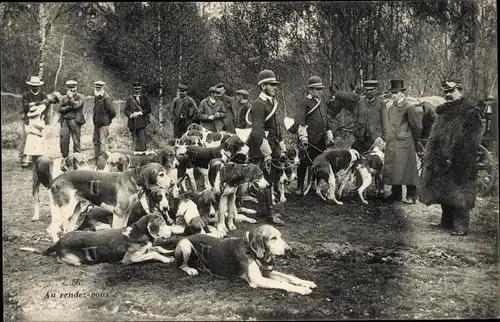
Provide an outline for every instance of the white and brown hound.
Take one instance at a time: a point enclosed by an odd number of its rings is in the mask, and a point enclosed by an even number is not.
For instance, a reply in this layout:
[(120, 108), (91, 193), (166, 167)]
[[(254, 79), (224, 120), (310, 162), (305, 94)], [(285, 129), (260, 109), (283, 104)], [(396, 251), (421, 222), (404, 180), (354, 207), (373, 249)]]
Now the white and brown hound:
[(40, 184), (49, 189), (54, 178), (55, 178), (64, 172), (71, 170), (91, 170), (92, 168), (87, 157), (81, 153), (74, 153), (64, 158), (52, 159), (51, 157), (43, 155), (36, 158), (33, 162), (32, 191), (32, 195), (34, 199), (34, 214), (30, 221), (38, 221), (40, 217), (40, 202), (39, 198)]
[(247, 231), (244, 237), (236, 238), (220, 239), (202, 234), (191, 235), (180, 240), (175, 250), (174, 256), (180, 268), (189, 275), (197, 275), (199, 270), (205, 270), (216, 276), (232, 279), (243, 278), (253, 288), (262, 288), (279, 289), (304, 295), (310, 294), (313, 288), (317, 287), (314, 282), (301, 279), (294, 276), (276, 271), (273, 264), (274, 256), (284, 255), (286, 250), (290, 248), (281, 237), (281, 233), (275, 228), (269, 225), (261, 225), (251, 231)]
[(361, 160), (356, 161), (354, 167), (357, 173), (356, 178), (358, 189), (357, 188), (358, 194), (363, 204), (368, 204), (364, 197), (364, 191), (372, 184), (372, 177), (375, 177), (376, 194), (377, 198), (383, 196), (384, 192), (384, 187), (382, 173), (384, 162), (384, 155), (385, 143), (381, 138), (377, 138), (366, 154), (362, 158)]
[(55, 252), (58, 260), (64, 263), (78, 266), (82, 264), (95, 264), (109, 262), (120, 262), (124, 264), (136, 263), (151, 260), (156, 260), (165, 263), (170, 263), (174, 262), (174, 258), (164, 256), (159, 253), (170, 254), (174, 251), (168, 251), (159, 246), (152, 246), (157, 239), (164, 238), (169, 238), (171, 235), (171, 229), (165, 222), (161, 215), (150, 214), (141, 218), (130, 226), (118, 229), (110, 229), (98, 231), (72, 231), (62, 236), (58, 241), (43, 252), (33, 248), (21, 248), (22, 250), (34, 252), (39, 254), (48, 255)]
[[(341, 170), (350, 178), (354, 172), (354, 163), (362, 158), (359, 152), (353, 149), (348, 150), (327, 150), (315, 158), (309, 170), (308, 186), (304, 192), (304, 197), (308, 192), (315, 180), (316, 192), (323, 200), (332, 200), (339, 205), (344, 204), (336, 199), (336, 176)], [(325, 180), (329, 186), (327, 199), (324, 197), (321, 191), (320, 183), (321, 179)], [(346, 180), (341, 185), (340, 190), (342, 190)]]
[(157, 163), (150, 163), (139, 168), (129, 169), (122, 173), (109, 173), (94, 171), (72, 171), (63, 173), (54, 180), (49, 193), (51, 208), (51, 224), (46, 230), (53, 237), (54, 242), (58, 240), (58, 235), (62, 227), (63, 232), (68, 232), (76, 229), (75, 225), (81, 211), (81, 204), (90, 203), (103, 207), (113, 213), (112, 228), (124, 228), (127, 224), (131, 206), (138, 200), (142, 202), (145, 209), (149, 208), (144, 194), (149, 194), (152, 186), (156, 185), (170, 190), (176, 183), (168, 176), (164, 167)]

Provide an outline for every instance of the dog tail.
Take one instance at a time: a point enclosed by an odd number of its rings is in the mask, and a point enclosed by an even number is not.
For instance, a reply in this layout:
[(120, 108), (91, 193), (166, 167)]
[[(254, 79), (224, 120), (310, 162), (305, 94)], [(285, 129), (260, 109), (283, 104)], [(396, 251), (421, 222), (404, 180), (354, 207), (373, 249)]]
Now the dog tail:
[(20, 247), (20, 250), (26, 251), (42, 255), (46, 256), (56, 251), (57, 247), (59, 243), (56, 243), (52, 245), (44, 251), (42, 251), (38, 249), (30, 247)]
[(306, 189), (303, 194), (304, 197), (309, 191), (311, 187), (313, 182), (316, 178), (314, 171), (315, 168), (311, 167), (310, 166), (308, 173), (308, 185)]

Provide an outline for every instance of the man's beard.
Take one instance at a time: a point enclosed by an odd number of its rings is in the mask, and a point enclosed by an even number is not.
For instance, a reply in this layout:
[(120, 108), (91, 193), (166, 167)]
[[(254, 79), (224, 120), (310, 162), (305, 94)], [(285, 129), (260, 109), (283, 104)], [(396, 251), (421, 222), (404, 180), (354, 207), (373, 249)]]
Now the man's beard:
[(276, 93), (277, 92), (272, 89), (268, 89), (266, 88), (264, 92), (265, 92), (265, 94), (271, 97), (275, 97)]
[(94, 93), (96, 97), (103, 96), (104, 91), (102, 90), (94, 90)]
[(36, 95), (40, 92), (40, 89), (38, 88), (34, 89), (31, 89), (31, 92)]

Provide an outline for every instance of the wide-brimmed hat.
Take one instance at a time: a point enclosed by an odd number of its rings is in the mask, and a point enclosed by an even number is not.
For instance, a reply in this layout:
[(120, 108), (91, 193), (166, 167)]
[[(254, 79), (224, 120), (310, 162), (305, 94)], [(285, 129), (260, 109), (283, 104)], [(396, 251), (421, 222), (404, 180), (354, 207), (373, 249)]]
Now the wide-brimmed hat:
[(400, 91), (405, 91), (406, 89), (404, 86), (404, 81), (402, 80), (391, 80), (391, 85), (390, 92), (392, 93), (396, 93)]
[(40, 80), (41, 79), (37, 76), (32, 76), (29, 81), (25, 82), (29, 85), (34, 86), (40, 86), (44, 84), (44, 82)]
[(447, 79), (449, 80), (444, 80), (441, 84), (443, 91), (447, 91), (455, 89), (455, 88), (462, 89), (463, 87), (462, 81), (458, 79)]
[(322, 81), (320, 77), (316, 76), (311, 76), (308, 81), (308, 88), (325, 88), (325, 87), (322, 83)]
[(239, 89), (241, 90), (237, 90), (236, 93), (237, 94), (247, 97), (249, 96), (249, 92), (243, 89)]
[(133, 83), (132, 86), (133, 89), (142, 89), (142, 85), (141, 82), (136, 81), (136, 82)]
[(363, 87), (368, 90), (370, 90), (375, 89), (378, 85), (378, 80), (367, 80), (363, 81)]
[(275, 73), (271, 70), (266, 70), (268, 69), (261, 71), (258, 76), (258, 85), (265, 84), (281, 84), (279, 83), (281, 82), (277, 81)]

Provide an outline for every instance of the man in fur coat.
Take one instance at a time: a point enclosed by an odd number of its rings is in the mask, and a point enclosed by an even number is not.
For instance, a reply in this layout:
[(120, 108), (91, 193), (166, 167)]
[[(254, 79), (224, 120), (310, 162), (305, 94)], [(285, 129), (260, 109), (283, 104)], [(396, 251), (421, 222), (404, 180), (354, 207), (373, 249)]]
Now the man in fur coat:
[(449, 80), (442, 83), (443, 88), (447, 102), (436, 108), (437, 117), (432, 127), (424, 155), (422, 173), (419, 188), (419, 197), (421, 202), (427, 205), (440, 204), (442, 209), (441, 222), (433, 227), (453, 230), (452, 235), (459, 236), (469, 235), (470, 211), (475, 206), (476, 192), (477, 166), (476, 153), (480, 146), (483, 129), (480, 111), (463, 97), (463, 86), (461, 81)]

